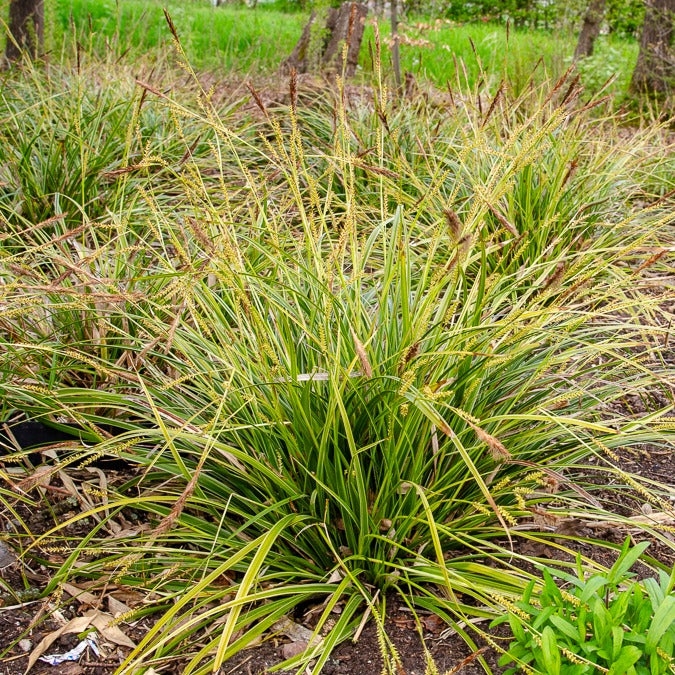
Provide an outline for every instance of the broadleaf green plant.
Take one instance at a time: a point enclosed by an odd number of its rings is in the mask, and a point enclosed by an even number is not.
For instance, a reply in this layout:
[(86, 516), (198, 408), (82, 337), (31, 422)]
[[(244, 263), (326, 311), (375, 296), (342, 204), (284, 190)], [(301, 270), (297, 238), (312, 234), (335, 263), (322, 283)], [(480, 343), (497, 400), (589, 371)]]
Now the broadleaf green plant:
[[(601, 672), (613, 675), (664, 675), (675, 671), (674, 653), (675, 639), (675, 570), (669, 575), (662, 570), (658, 578), (648, 578), (640, 583), (629, 570), (648, 546), (650, 542), (643, 542), (631, 548), (627, 538), (617, 560), (608, 572), (585, 577), (579, 564), (577, 577), (543, 568), (544, 583), (540, 593), (534, 596), (534, 581), (530, 582), (521, 600), (515, 603), (516, 610), (492, 622), (492, 628), (507, 621), (515, 638), (500, 660), (502, 666), (515, 662), (516, 666), (506, 669), (505, 675), (521, 671), (529, 673), (546, 673), (550, 675), (578, 675)], [(558, 587), (553, 574), (566, 581), (565, 588)]]

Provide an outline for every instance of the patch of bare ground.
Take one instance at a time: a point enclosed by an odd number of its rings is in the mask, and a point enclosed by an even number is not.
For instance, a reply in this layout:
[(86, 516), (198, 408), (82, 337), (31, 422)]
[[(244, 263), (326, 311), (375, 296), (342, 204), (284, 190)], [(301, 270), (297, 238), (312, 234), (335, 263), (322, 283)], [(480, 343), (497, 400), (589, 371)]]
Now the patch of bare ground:
[[(423, 643), (412, 614), (405, 604), (392, 596), (387, 599), (387, 617), (385, 628), (388, 637), (396, 648), (400, 659), (399, 672), (403, 675), (424, 675), (427, 671), (425, 647), (440, 673), (459, 673), (471, 675), (485, 672), (478, 660), (482, 656), (496, 673), (500, 671), (495, 650), (479, 641), (478, 651), (473, 651), (438, 618), (430, 614), (418, 613), (421, 623)], [(337, 647), (321, 671), (325, 675), (343, 675), (372, 674), (382, 672), (383, 664), (375, 622), (369, 621), (356, 641), (348, 640)], [(220, 671), (221, 675), (265, 675), (269, 669), (283, 661), (288, 645), (281, 642), (267, 641), (258, 647), (242, 652), (224, 664)]]

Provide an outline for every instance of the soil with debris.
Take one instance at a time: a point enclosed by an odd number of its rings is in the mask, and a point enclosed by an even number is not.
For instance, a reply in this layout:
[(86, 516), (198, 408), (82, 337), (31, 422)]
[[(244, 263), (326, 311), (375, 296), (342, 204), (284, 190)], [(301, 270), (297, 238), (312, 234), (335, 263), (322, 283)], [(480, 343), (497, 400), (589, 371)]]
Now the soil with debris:
[[(64, 560), (62, 552), (46, 549), (42, 552), (44, 563), (23, 563), (16, 555), (28, 544), (27, 530), (33, 535), (48, 532), (55, 524), (74, 520), (65, 530), (75, 541), (91, 531), (93, 521), (75, 519), (81, 509), (72, 488), (95, 478), (96, 469), (71, 470), (63, 480), (56, 474), (35, 489), (44, 491), (43, 508), (33, 512), (20, 502), (0, 514), (0, 675), (18, 675), (25, 672), (30, 654), (42, 640), (83, 615), (91, 615), (103, 623), (144, 603), (143, 593), (123, 587), (107, 586), (104, 592), (89, 593), (85, 584), (67, 587), (65, 593), (77, 597), (63, 604), (57, 615), (51, 614), (46, 600), (39, 597), (51, 578), (51, 568)], [(498, 674), (498, 654), (492, 646), (478, 643), (479, 653), (472, 653), (463, 640), (433, 615), (420, 613), (425, 647), (440, 672), (470, 675), (484, 672), (478, 660), (482, 657)], [(53, 666), (38, 660), (29, 671), (37, 675), (106, 675), (115, 671), (130, 649), (124, 638), (137, 644), (152, 625), (152, 616), (131, 624), (121, 622), (116, 633), (103, 631), (106, 654), (95, 655), (88, 647), (75, 661)], [(387, 603), (386, 632), (400, 654), (403, 669), (400, 675), (424, 675), (427, 665), (424, 647), (411, 612), (394, 596)], [(361, 632), (357, 642), (346, 641), (333, 652), (322, 672), (328, 675), (355, 675), (381, 672), (382, 666), (378, 636), (371, 620)], [(275, 638), (240, 653), (222, 665), (220, 674), (261, 675), (290, 656), (293, 645), (283, 638)], [(621, 457), (621, 469), (661, 483), (674, 484), (675, 460), (672, 453), (663, 450), (646, 449)], [(570, 522), (560, 534), (572, 538), (565, 543), (601, 563), (611, 565), (615, 556), (613, 551), (573, 539), (590, 535), (613, 542), (622, 542), (626, 532), (601, 524), (590, 532), (588, 523)], [(593, 493), (602, 505), (615, 512), (631, 516), (646, 512), (632, 486), (619, 490), (613, 487)], [(44, 650), (44, 654), (64, 654), (81, 643), (83, 631), (61, 634)], [(564, 555), (556, 548), (535, 544), (537, 550), (529, 550), (526, 540), (519, 545), (522, 553), (557, 559)], [(658, 541), (653, 541), (648, 553), (665, 564), (675, 563), (672, 550)], [(579, 477), (583, 483), (601, 485), (607, 482), (607, 473), (591, 469)], [(106, 471), (107, 486), (112, 488), (130, 479), (130, 472)], [(121, 518), (123, 527), (145, 527), (131, 511)], [(180, 674), (184, 665), (177, 661), (170, 666), (162, 667), (161, 673)], [(508, 645), (508, 634), (502, 626), (493, 636), (504, 645)], [(637, 565), (635, 570), (642, 577), (648, 570)]]

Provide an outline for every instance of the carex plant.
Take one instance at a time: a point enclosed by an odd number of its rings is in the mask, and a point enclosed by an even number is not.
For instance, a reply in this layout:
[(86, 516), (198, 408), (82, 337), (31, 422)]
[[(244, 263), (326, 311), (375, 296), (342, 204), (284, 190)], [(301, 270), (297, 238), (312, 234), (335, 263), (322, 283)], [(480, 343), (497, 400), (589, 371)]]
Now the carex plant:
[[(336, 644), (351, 637), (366, 615), (377, 622), (386, 667), (394, 673), (399, 658), (384, 629), (387, 598), (397, 593), (414, 609), (436, 612), (473, 646), (479, 620), (510, 609), (532, 580), (518, 544), (530, 540), (565, 549), (567, 538), (552, 525), (570, 517), (592, 521), (634, 522), (604, 511), (592, 493), (573, 479), (590, 455), (617, 471), (617, 452), (645, 443), (666, 445), (671, 407), (663, 350), (666, 328), (659, 298), (646, 292), (646, 275), (662, 264), (668, 207), (664, 184), (640, 179), (659, 175), (659, 159), (649, 152), (661, 129), (643, 131), (627, 146), (587, 114), (560, 82), (534, 100), (510, 99), (506, 92), (481, 112), (469, 90), (459, 104), (418, 100), (399, 105), (381, 84), (349, 105), (339, 77), (334, 94), (319, 96), (304, 110), (292, 77), (289, 107), (270, 111), (254, 89), (255, 114), (222, 118), (207, 91), (192, 105), (154, 90), (152, 103), (169, 110), (180, 139), (195, 127), (211, 156), (192, 156), (137, 186), (144, 197), (109, 214), (110, 236), (101, 242), (92, 227), (19, 253), (2, 249), (3, 305), (25, 301), (19, 312), (3, 309), (0, 383), (7, 410), (20, 409), (48, 420), (72, 419), (89, 430), (86, 440), (62, 466), (77, 466), (99, 454), (118, 455), (141, 467), (133, 479), (83, 514), (97, 523), (83, 540), (60, 542), (63, 559), (46, 591), (57, 595), (64, 580), (83, 577), (151, 589), (159, 619), (123, 664), (120, 673), (158, 667), (181, 654), (186, 674), (216, 671), (228, 657), (272, 632), (278, 620), (314, 608), (318, 615), (315, 639), (286, 665), (319, 673)], [(117, 264), (118, 282), (136, 293), (126, 298), (114, 360), (78, 333), (78, 321), (113, 322), (93, 304), (83, 303), (72, 321), (74, 340), (50, 339), (59, 286), (82, 301), (103, 280), (64, 281), (63, 241), (74, 251), (78, 240)], [(17, 284), (16, 256), (42, 254), (53, 285), (25, 274)], [(25, 556), (41, 558), (63, 531), (59, 525), (42, 537), (26, 536)], [(132, 511), (150, 526), (127, 536), (109, 536), (114, 519)], [(619, 404), (628, 395), (639, 395), (650, 404), (649, 414), (628, 414)], [(98, 426), (113, 414), (124, 431), (111, 439)], [(644, 527), (667, 543), (656, 522)], [(659, 485), (649, 484), (650, 494), (662, 504)]]
[(35, 225), (49, 221), (39, 229), (50, 234), (62, 234), (84, 223), (104, 220), (110, 214), (128, 213), (137, 198), (138, 178), (162, 172), (166, 166), (178, 164), (185, 152), (186, 141), (194, 154), (199, 154), (202, 148), (180, 136), (166, 111), (145, 103), (146, 98), (138, 88), (131, 73), (120, 67), (116, 73), (107, 65), (94, 61), (78, 48), (76, 66), (72, 72), (33, 63), (27, 59), (14, 66), (14, 72), (4, 79), (0, 91), (0, 159), (2, 166), (0, 193), (0, 213), (5, 223), (2, 233), (30, 229), (30, 241), (38, 241)]
[[(153, 104), (128, 71), (101, 63), (78, 51), (76, 67), (71, 70), (23, 61), (2, 83), (0, 106), (0, 243), (4, 302), (2, 324), (10, 360), (25, 337), (46, 350), (23, 364), (51, 386), (58, 378), (66, 386), (97, 386), (98, 376), (82, 359), (93, 355), (114, 369), (129, 369), (127, 348), (131, 334), (144, 330), (133, 318), (147, 294), (157, 296), (168, 275), (158, 275), (150, 281), (142, 279), (141, 271), (167, 269), (158, 257), (164, 255), (163, 236), (158, 240), (148, 222), (152, 208), (169, 201), (174, 204), (185, 199), (183, 187), (172, 184), (175, 168), (209, 150), (194, 129), (176, 125), (169, 110)], [(151, 177), (163, 181), (164, 194), (151, 196), (143, 188)], [(69, 368), (74, 359), (81, 366)], [(37, 374), (45, 367), (50, 374)]]

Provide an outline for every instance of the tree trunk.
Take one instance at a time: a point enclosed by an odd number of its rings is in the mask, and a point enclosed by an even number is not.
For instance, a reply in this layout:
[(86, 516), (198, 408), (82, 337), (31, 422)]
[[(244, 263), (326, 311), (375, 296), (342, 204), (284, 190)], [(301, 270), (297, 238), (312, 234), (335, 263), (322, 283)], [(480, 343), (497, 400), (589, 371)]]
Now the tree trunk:
[(595, 41), (599, 34), (604, 16), (606, 0), (590, 0), (574, 54), (574, 60), (590, 56), (593, 52)]
[(44, 41), (44, 5), (43, 0), (10, 0), (8, 29), (9, 28), (5, 53), (7, 60), (13, 61), (19, 58), (24, 50), (34, 57), (42, 52)]
[(631, 80), (631, 90), (636, 93), (655, 93), (669, 95), (675, 90), (675, 55), (673, 49), (673, 39), (675, 15), (675, 0), (647, 0), (639, 54), (636, 66)]
[[(337, 70), (342, 68), (343, 44), (347, 44), (345, 71), (346, 76), (352, 76), (355, 72), (363, 36), (365, 19), (368, 11), (366, 5), (355, 2), (345, 2), (338, 8), (329, 8), (323, 18), (313, 11), (299, 40), (290, 56), (283, 63), (281, 68), (287, 71), (294, 67), (298, 73), (307, 72), (317, 65)], [(319, 35), (319, 40), (312, 39)]]
[(391, 24), (392, 46), (392, 62), (397, 89), (397, 90), (401, 90), (402, 83), (400, 59), (400, 55), (397, 8), (398, 0), (390, 0), (391, 4)]

